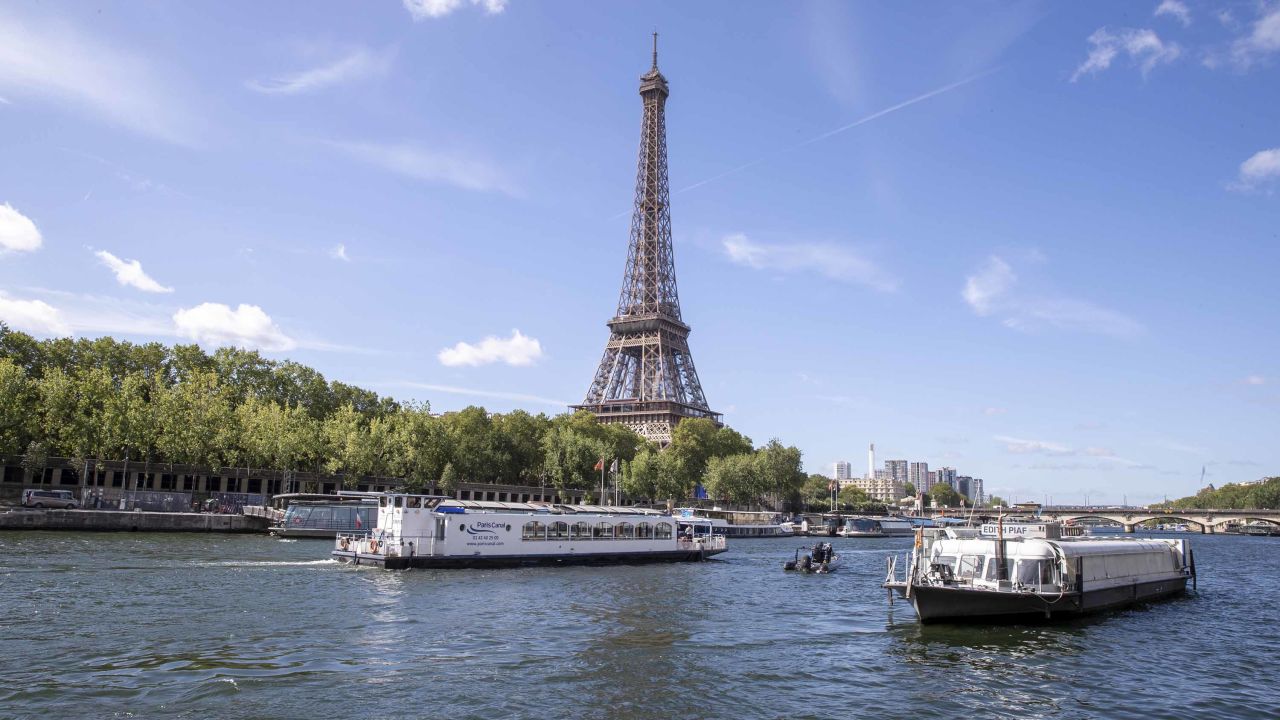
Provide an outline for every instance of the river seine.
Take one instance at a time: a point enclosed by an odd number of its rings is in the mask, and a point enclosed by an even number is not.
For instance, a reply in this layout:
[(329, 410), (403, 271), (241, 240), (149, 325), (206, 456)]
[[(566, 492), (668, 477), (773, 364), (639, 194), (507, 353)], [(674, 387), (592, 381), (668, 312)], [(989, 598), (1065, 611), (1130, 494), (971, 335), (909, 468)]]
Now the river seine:
[(1183, 599), (1062, 624), (1012, 627), (919, 626), (908, 604), (888, 605), (880, 587), (887, 552), (905, 552), (910, 540), (836, 540), (846, 565), (829, 577), (783, 574), (781, 564), (803, 540), (731, 540), (729, 552), (708, 563), (628, 567), (394, 572), (342, 566), (328, 560), (329, 542), (244, 536), (158, 534), (0, 533), (0, 718), (451, 718), (777, 718), (1129, 718), (1280, 717), (1275, 661), (1280, 657), (1280, 538), (1192, 535), (1200, 572), (1199, 591)]

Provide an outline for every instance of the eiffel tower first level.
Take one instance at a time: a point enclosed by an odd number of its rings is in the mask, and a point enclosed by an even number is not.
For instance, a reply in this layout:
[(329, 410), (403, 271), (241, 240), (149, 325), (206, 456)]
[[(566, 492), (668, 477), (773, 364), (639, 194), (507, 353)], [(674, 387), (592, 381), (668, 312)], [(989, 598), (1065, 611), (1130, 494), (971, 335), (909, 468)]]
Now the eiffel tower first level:
[(600, 422), (626, 425), (644, 437), (664, 446), (670, 442), (672, 429), (682, 418), (703, 417), (720, 424), (720, 414), (710, 410), (695, 370), (687, 339), (691, 328), (682, 321), (675, 275), (670, 216), (665, 121), (665, 103), (669, 93), (668, 83), (657, 67), (657, 37), (654, 33), (653, 67), (640, 78), (643, 115), (634, 205), (626, 265), (616, 315), (608, 323), (611, 332), (601, 362), (583, 403), (572, 407), (592, 411)]

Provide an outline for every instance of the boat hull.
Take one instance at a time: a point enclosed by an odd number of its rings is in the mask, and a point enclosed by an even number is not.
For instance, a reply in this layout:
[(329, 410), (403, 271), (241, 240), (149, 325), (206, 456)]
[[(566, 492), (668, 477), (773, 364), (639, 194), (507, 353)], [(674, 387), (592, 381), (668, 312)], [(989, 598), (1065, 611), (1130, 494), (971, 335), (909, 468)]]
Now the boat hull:
[(618, 553), (593, 553), (530, 555), (412, 556), (388, 556), (339, 550), (332, 551), (332, 557), (339, 561), (359, 565), (371, 565), (393, 570), (417, 568), (431, 569), (490, 568), (509, 568), (539, 566), (606, 565), (641, 564), (672, 562), (700, 562), (725, 550), (680, 550)]
[(1137, 604), (1170, 598), (1185, 593), (1187, 577), (1179, 576), (1160, 580), (1086, 591), (1082, 593), (1040, 594), (938, 586), (916, 585), (910, 589), (911, 599), (921, 623), (952, 622), (1028, 622), (1070, 617), (1121, 608)]

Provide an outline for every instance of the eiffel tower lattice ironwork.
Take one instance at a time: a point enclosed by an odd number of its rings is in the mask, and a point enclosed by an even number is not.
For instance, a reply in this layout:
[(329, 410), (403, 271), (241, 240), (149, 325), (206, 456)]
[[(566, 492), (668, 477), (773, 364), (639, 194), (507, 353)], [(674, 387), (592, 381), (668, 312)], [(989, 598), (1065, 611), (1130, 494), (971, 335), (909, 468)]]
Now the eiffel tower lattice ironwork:
[(601, 422), (624, 424), (649, 439), (664, 445), (670, 442), (672, 429), (682, 418), (701, 417), (720, 423), (720, 414), (710, 410), (696, 372), (687, 341), (691, 328), (682, 321), (677, 291), (671, 232), (665, 118), (665, 103), (669, 93), (668, 83), (657, 67), (657, 33), (654, 33), (653, 66), (640, 79), (643, 116), (634, 205), (627, 260), (616, 315), (608, 323), (611, 333), (597, 371), (583, 403), (572, 407), (592, 411)]

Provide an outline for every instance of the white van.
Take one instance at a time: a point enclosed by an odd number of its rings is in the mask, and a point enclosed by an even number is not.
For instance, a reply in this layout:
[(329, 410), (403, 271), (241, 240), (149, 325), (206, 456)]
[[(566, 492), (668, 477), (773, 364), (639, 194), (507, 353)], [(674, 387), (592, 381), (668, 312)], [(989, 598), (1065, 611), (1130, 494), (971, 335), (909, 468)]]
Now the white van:
[(47, 507), (54, 508), (75, 509), (80, 505), (70, 490), (51, 490), (27, 489), (23, 491), (21, 504), (25, 507), (43, 508)]

